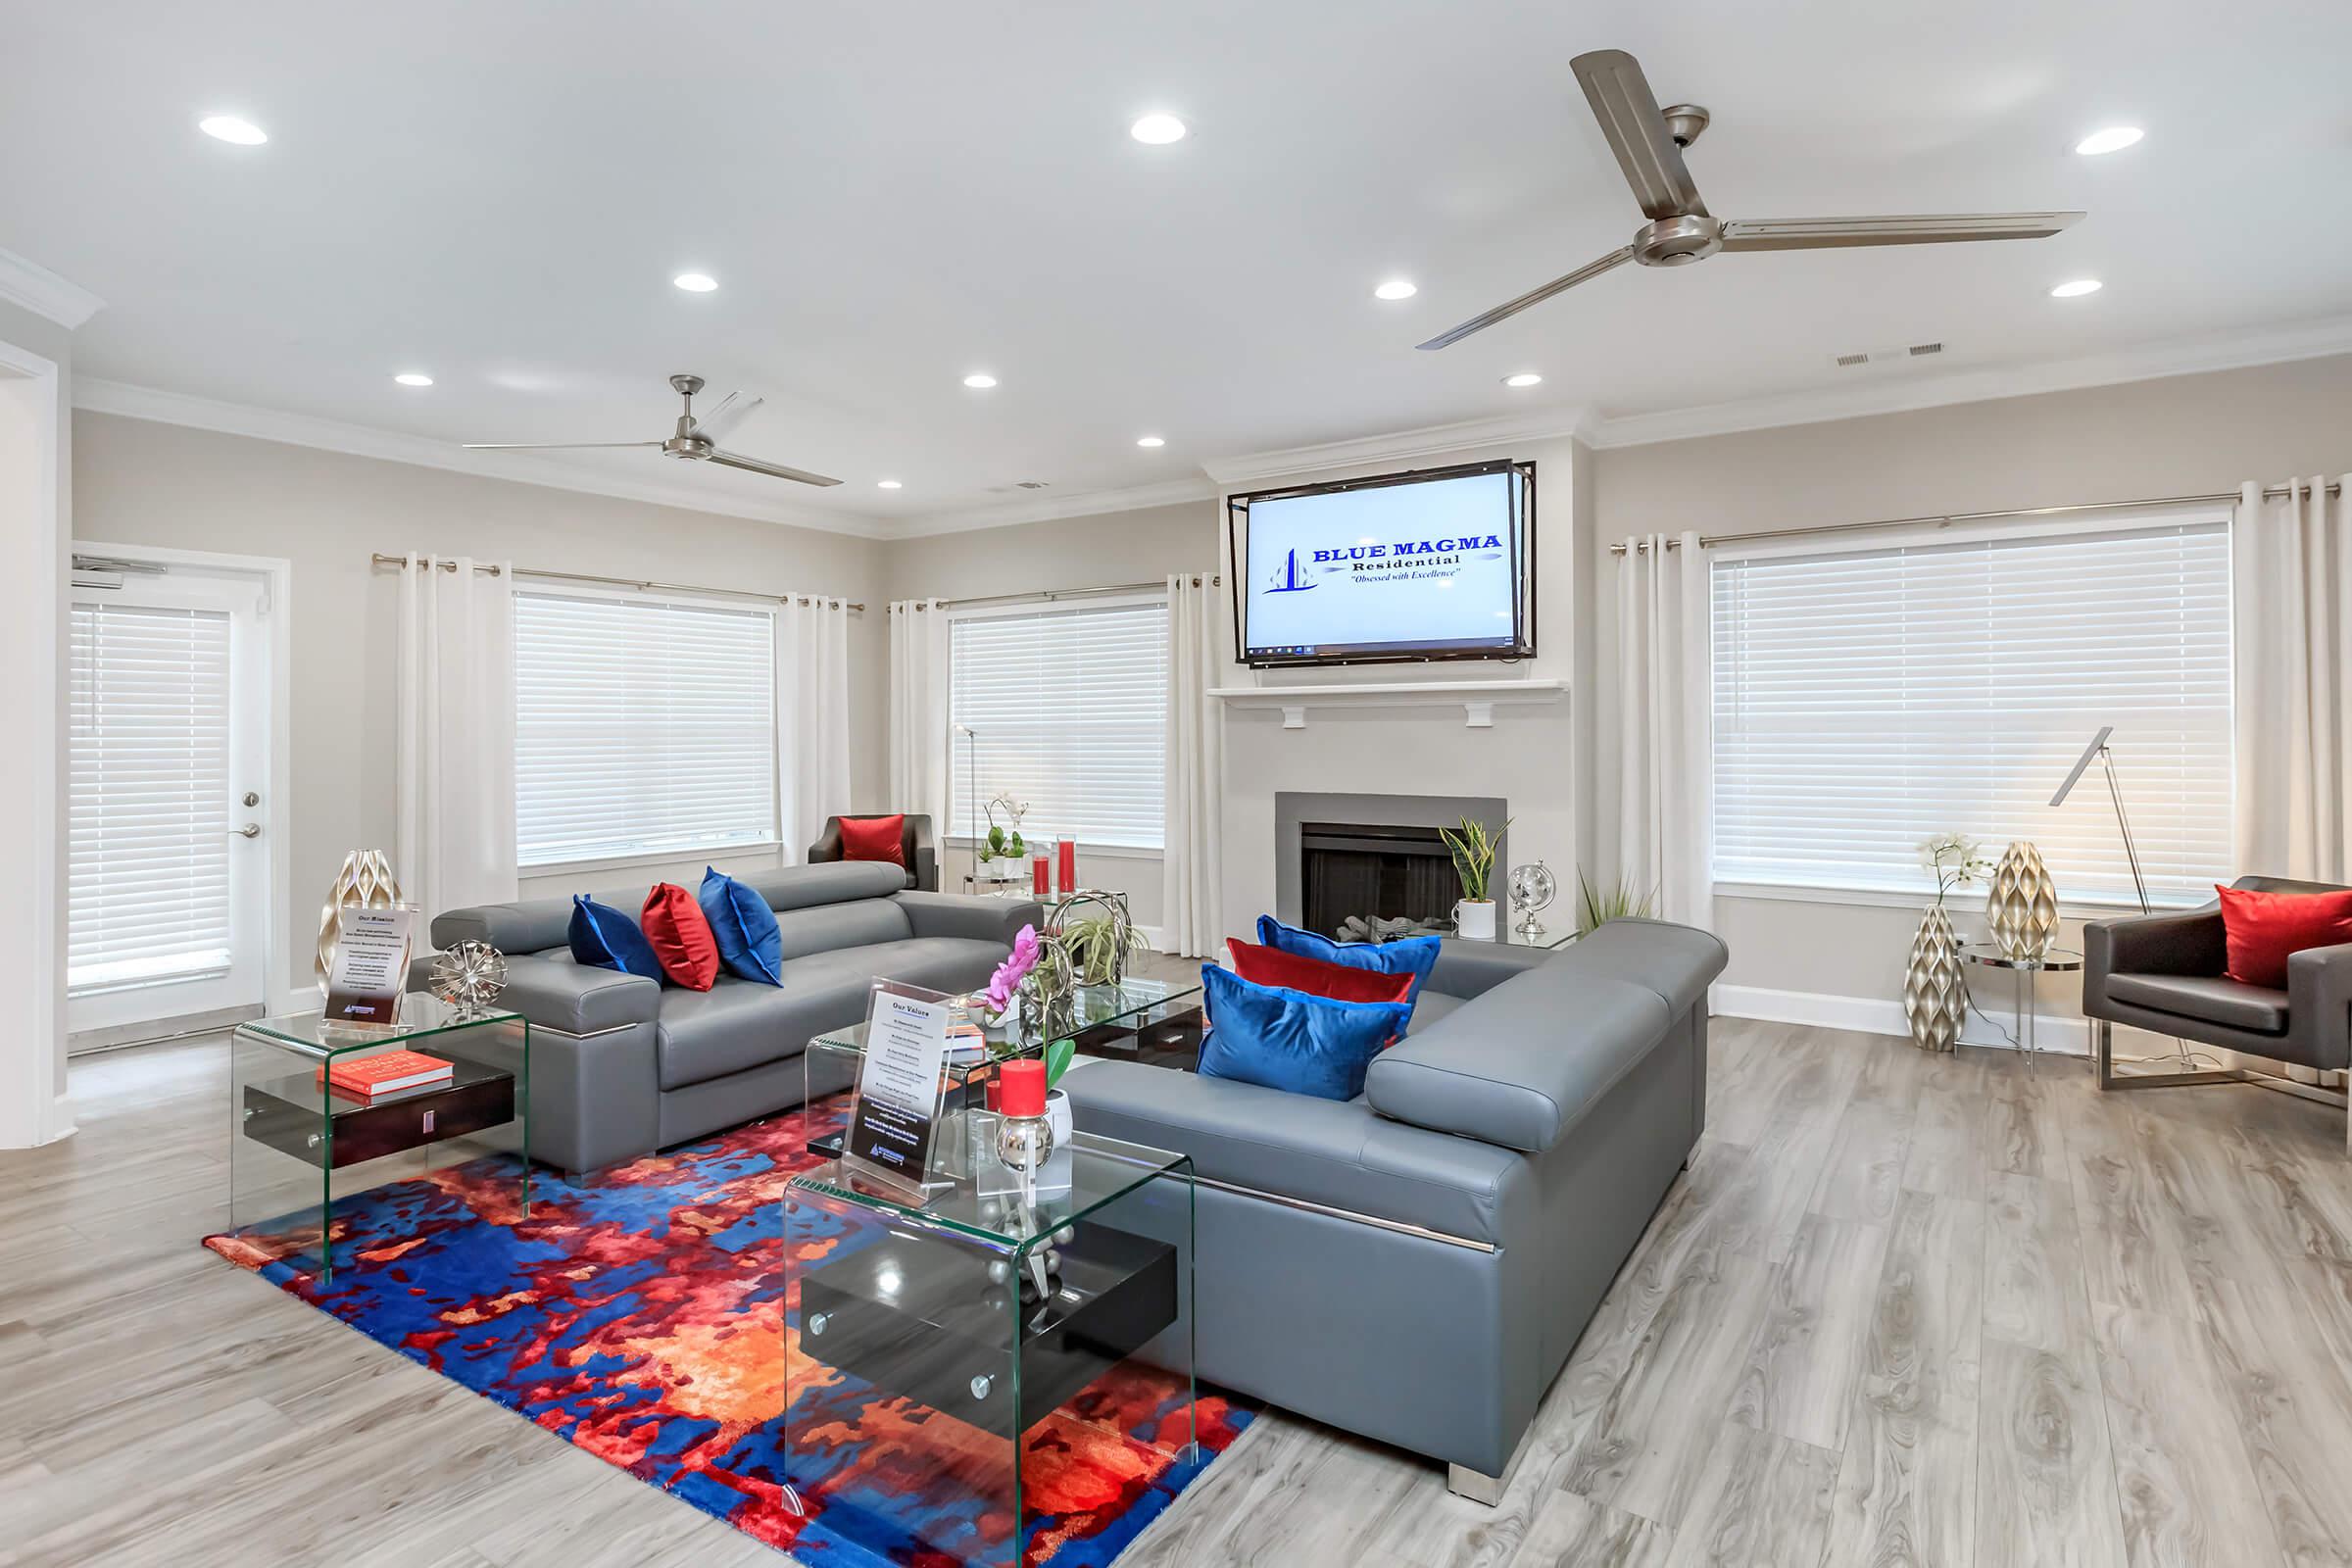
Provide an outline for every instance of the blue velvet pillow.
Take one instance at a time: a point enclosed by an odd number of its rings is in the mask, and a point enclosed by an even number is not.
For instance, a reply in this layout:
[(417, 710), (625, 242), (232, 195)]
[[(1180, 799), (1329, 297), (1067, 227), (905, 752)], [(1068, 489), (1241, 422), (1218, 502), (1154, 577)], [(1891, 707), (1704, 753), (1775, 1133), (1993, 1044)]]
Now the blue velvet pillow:
[(1406, 1004), (1363, 1004), (1339, 1002), (1291, 990), (1255, 985), (1216, 965), (1203, 966), (1204, 1004), (1209, 1025), (1201, 1040), (1198, 1070), (1202, 1077), (1235, 1079), (1282, 1091), (1348, 1102), (1362, 1092), (1368, 1066), (1386, 1046), (1404, 1032), (1412, 1008)]
[(712, 929), (723, 965), (741, 979), (771, 985), (781, 985), (781, 935), (774, 915), (763, 898), (740, 882), (707, 867), (697, 898)]
[(1406, 938), (1384, 943), (1340, 943), (1310, 931), (1287, 926), (1268, 914), (1258, 918), (1258, 943), (1321, 961), (1385, 973), (1413, 975), (1413, 986), (1407, 1003), (1416, 1003), (1441, 952), (1441, 939), (1435, 935)]
[(577, 963), (611, 969), (662, 982), (664, 977), (658, 956), (638, 924), (623, 911), (593, 901), (586, 895), (576, 895), (568, 929), (568, 944), (572, 956)]

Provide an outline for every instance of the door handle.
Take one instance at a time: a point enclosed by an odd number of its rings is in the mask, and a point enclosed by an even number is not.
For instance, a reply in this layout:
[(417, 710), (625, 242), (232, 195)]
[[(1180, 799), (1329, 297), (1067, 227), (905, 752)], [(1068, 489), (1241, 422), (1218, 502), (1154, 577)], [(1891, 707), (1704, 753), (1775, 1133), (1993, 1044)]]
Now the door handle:
[(248, 839), (258, 838), (262, 830), (260, 824), (256, 822), (249, 822), (241, 826), (226, 830), (228, 833)]

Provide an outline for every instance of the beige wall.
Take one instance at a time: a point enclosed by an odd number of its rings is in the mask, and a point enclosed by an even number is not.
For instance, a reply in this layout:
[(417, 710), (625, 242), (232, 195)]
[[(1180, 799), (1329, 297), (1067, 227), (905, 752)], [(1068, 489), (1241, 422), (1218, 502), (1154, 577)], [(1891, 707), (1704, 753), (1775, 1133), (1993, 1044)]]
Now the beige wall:
[[(2234, 491), (2242, 482), (2352, 469), (2352, 356), (1597, 452), (1594, 466), (1597, 681), (1615, 681), (1613, 561), (1605, 548), (1630, 533), (1693, 528), (1715, 533), (1933, 514)], [(1900, 971), (1918, 906), (1718, 898), (1717, 926), (1733, 952), (1724, 984), (1888, 1002), (1899, 997)], [(2055, 976), (2041, 987), (2039, 1005), (2047, 1013), (2079, 1017), (2079, 986)], [(2006, 1017), (2006, 975), (1979, 977), (1978, 994)], [(1954, 908), (1972, 917), (1977, 906), (1963, 894)]]
[[(882, 712), (887, 707), (887, 644), (880, 545), (856, 537), (629, 502), (85, 412), (75, 416), (76, 540), (282, 558), (292, 562), (291, 920), (294, 952), (271, 966), (272, 986), (309, 984), (308, 938), (321, 895), (347, 849), (390, 846), (394, 816), (391, 781), (395, 691), (392, 635), (398, 575), (370, 567), (371, 553), (418, 551), (511, 560), (517, 565), (766, 592), (837, 592), (870, 606), (852, 621), (853, 809), (880, 807), (884, 780)], [(525, 896), (699, 876), (699, 860), (531, 877)], [(773, 855), (730, 859), (729, 868), (760, 868), (777, 859)]]

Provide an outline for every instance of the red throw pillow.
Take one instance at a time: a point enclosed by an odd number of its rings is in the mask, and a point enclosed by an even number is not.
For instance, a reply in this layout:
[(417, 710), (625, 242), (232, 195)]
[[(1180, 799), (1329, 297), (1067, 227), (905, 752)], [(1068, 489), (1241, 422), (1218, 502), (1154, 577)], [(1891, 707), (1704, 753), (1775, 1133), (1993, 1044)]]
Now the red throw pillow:
[(902, 813), (885, 816), (839, 818), (844, 859), (887, 862), (906, 867), (903, 842), (905, 817)]
[(2306, 894), (2272, 893), (2217, 886), (2225, 927), (2229, 978), (2243, 984), (2278, 989), (2287, 986), (2287, 955), (2304, 949), (2352, 944), (2352, 891)]
[(673, 983), (697, 991), (711, 991), (720, 970), (720, 956), (715, 935), (695, 895), (679, 885), (664, 883), (653, 887), (642, 908), (640, 925), (665, 976)]
[(1236, 974), (1254, 985), (1284, 988), (1342, 1002), (1379, 1004), (1409, 1001), (1415, 977), (1411, 972), (1386, 973), (1332, 963), (1239, 939), (1228, 939)]

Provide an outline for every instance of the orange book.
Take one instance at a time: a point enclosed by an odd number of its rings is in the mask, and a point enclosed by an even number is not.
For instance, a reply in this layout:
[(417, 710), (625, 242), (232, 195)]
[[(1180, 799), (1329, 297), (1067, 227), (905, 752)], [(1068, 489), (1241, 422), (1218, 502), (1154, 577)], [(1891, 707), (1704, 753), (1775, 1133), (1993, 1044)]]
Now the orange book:
[(397, 1051), (364, 1057), (342, 1059), (334, 1063), (331, 1077), (323, 1065), (318, 1071), (318, 1078), (329, 1080), (333, 1089), (359, 1099), (430, 1085), (451, 1079), (455, 1070), (448, 1060), (410, 1051)]

